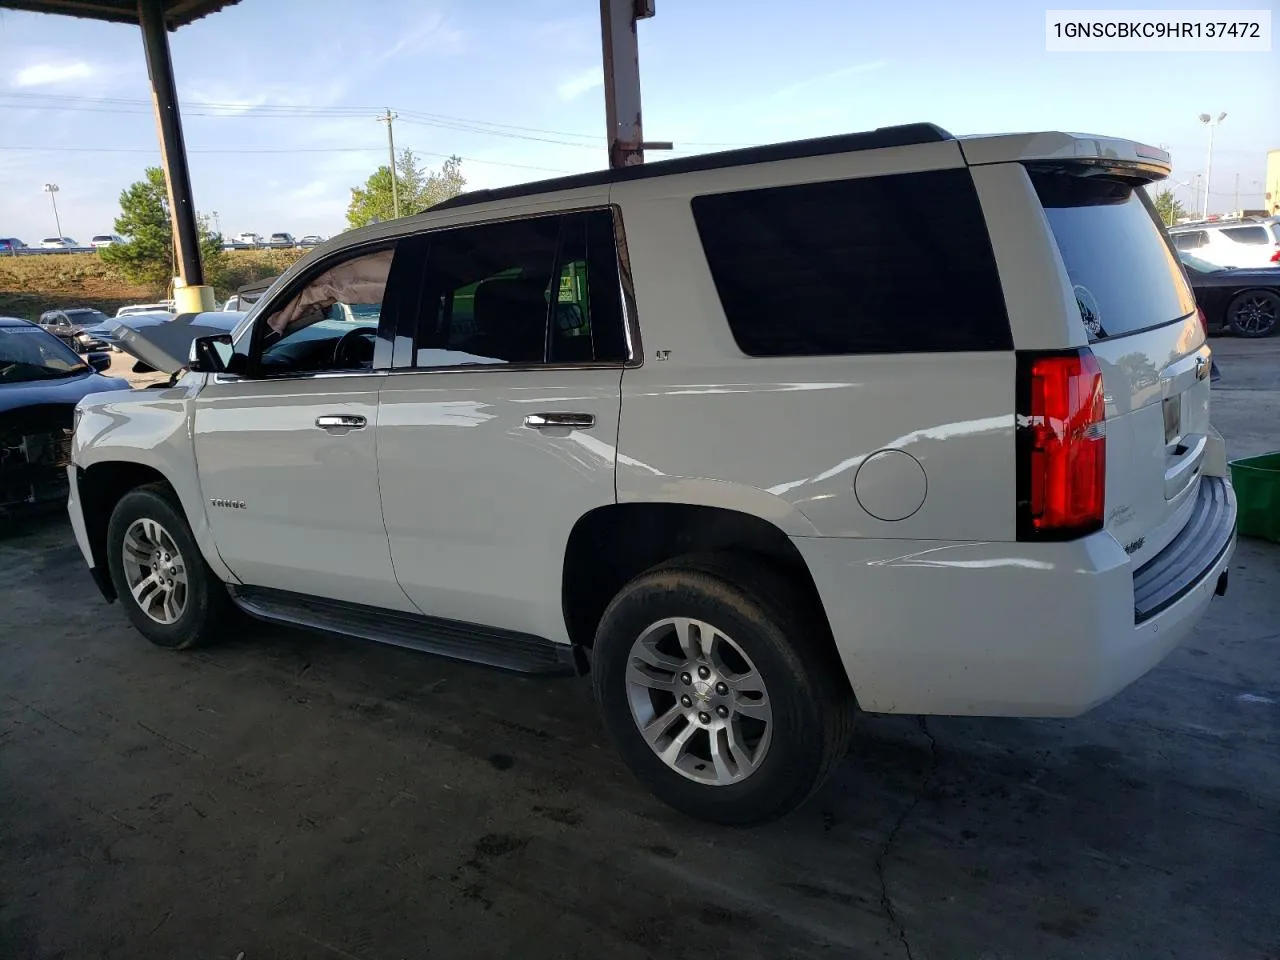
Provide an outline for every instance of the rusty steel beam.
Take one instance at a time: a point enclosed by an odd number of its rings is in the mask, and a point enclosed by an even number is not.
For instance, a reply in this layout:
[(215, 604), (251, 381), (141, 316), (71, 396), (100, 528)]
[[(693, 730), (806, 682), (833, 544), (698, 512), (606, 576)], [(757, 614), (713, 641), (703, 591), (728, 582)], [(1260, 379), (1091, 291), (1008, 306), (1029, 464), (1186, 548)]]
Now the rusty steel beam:
[(644, 163), (644, 149), (671, 149), (673, 144), (665, 142), (646, 142), (643, 136), (636, 21), (654, 16), (654, 0), (601, 0), (601, 19), (607, 135), (610, 168), (618, 168)]
[(178, 259), (179, 275), (187, 286), (196, 287), (204, 285), (204, 280), (199, 245), (199, 236), (177, 95), (171, 62), (162, 0), (138, 0), (137, 7), (160, 139), (162, 163), (168, 189), (170, 213)]

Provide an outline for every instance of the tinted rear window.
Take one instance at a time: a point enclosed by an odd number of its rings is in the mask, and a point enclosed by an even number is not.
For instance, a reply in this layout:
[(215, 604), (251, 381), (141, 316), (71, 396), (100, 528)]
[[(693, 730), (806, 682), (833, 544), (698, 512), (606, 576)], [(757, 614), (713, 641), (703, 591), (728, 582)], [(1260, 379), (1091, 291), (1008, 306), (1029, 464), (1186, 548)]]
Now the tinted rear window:
[(1246, 244), (1264, 244), (1268, 242), (1267, 229), (1261, 225), (1251, 226), (1229, 227), (1222, 229), (1222, 233), (1226, 235), (1235, 242)]
[(753, 356), (783, 356), (1001, 350), (1013, 348), (1002, 291), (979, 201), (967, 170), (946, 170), (707, 195), (693, 198), (692, 208), (707, 260), (733, 336), (744, 353)]
[(1195, 311), (1195, 301), (1178, 262), (1142, 189), (1125, 182), (1101, 176), (1082, 176), (1069, 171), (1031, 169), (1030, 175), (1051, 227), (1076, 296), (1077, 304), (1091, 339), (1120, 336), (1172, 322)]

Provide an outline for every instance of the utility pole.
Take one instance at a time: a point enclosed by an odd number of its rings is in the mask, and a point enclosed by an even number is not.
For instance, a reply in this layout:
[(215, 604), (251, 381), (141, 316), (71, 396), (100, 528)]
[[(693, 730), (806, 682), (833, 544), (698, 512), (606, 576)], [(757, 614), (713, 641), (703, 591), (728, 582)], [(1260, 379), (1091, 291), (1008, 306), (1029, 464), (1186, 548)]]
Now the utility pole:
[(637, 21), (654, 16), (654, 0), (600, 0), (607, 135), (610, 168), (618, 168), (644, 163), (644, 148), (671, 150), (672, 142), (644, 142), (641, 115), (641, 93), (638, 62)]
[(53, 183), (45, 183), (42, 189), (49, 194), (51, 199), (57, 232), (57, 235), (60, 239), (62, 235), (60, 224), (60, 220), (56, 204), (56, 194), (59, 190), (58, 184)]
[(374, 118), (379, 122), (385, 122), (387, 126), (388, 142), (394, 218), (399, 218), (400, 214), (399, 210), (397, 176), (396, 171), (396, 160), (393, 136), (393, 122), (398, 116), (392, 113), (388, 107), (384, 115)]

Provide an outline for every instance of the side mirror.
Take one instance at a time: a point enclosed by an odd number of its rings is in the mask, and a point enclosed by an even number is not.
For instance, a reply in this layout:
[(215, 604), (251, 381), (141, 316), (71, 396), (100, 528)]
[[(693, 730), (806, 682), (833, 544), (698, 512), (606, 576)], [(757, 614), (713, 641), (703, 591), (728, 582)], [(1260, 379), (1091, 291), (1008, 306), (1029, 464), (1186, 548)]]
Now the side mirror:
[(112, 360), (110, 353), (102, 352), (94, 352), (87, 355), (87, 361), (92, 368), (98, 372), (105, 372), (110, 368)]
[(189, 354), (188, 369), (194, 372), (209, 372), (216, 373), (226, 371), (234, 350), (231, 334), (219, 334), (197, 338), (192, 342)]

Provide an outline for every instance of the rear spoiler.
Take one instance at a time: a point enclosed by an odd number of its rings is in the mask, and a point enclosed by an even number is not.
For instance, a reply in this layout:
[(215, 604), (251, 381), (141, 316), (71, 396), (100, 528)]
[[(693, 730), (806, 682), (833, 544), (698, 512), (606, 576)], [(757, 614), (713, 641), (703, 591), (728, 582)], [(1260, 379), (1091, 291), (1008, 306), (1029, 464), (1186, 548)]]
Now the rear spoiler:
[(964, 138), (959, 140), (966, 162), (971, 165), (1018, 162), (1023, 163), (1072, 163), (1114, 169), (1147, 181), (1167, 178), (1171, 171), (1170, 154), (1160, 148), (1127, 140), (1082, 134), (1048, 132)]

